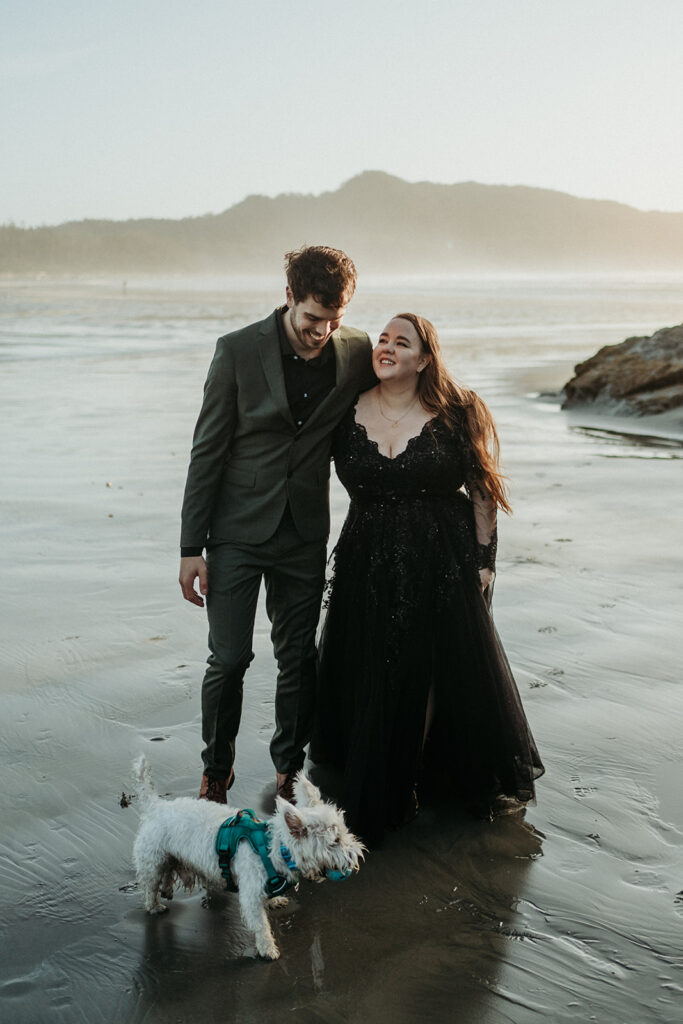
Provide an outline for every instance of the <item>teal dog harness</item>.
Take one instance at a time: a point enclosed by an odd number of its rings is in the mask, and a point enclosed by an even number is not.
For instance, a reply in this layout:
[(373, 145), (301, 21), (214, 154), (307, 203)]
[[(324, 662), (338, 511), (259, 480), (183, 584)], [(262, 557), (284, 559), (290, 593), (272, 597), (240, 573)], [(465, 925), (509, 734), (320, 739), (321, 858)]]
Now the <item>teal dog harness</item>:
[(222, 874), (229, 890), (234, 891), (238, 889), (232, 878), (230, 864), (241, 842), (246, 841), (260, 858), (266, 872), (265, 892), (270, 898), (283, 893), (298, 882), (299, 873), (289, 850), (284, 844), (280, 844), (280, 853), (288, 869), (294, 873), (296, 879), (292, 882), (285, 876), (278, 873), (275, 869), (269, 855), (271, 838), (267, 823), (256, 817), (252, 809), (244, 809), (222, 823), (218, 831), (216, 842), (216, 849)]

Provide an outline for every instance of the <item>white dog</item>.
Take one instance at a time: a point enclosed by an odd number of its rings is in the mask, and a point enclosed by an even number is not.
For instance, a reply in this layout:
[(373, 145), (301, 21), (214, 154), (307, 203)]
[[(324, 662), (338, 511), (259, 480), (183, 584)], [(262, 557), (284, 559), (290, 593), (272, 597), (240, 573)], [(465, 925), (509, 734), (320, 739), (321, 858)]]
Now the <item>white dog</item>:
[[(159, 896), (171, 900), (176, 877), (189, 890), (197, 883), (208, 889), (237, 888), (242, 919), (254, 935), (258, 954), (270, 960), (279, 958), (265, 908), (285, 905), (288, 899), (278, 894), (302, 878), (320, 882), (326, 877), (340, 879), (357, 870), (365, 848), (347, 829), (341, 809), (321, 799), (320, 791), (300, 771), (294, 785), (297, 806), (277, 797), (275, 814), (264, 823), (246, 811), (194, 798), (161, 799), (155, 793), (144, 757), (140, 757), (132, 766), (141, 808), (141, 819), (133, 850), (133, 858), (146, 910), (153, 915), (168, 909)], [(220, 862), (216, 844), (222, 849)]]

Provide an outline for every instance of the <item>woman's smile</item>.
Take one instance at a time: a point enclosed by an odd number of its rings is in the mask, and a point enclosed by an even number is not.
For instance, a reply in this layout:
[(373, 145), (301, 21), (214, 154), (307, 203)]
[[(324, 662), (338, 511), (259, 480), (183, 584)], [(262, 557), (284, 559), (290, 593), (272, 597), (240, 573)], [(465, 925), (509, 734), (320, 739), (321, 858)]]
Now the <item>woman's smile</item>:
[(391, 381), (414, 379), (426, 362), (421, 340), (411, 323), (400, 318), (395, 318), (389, 322), (380, 336), (373, 353), (373, 365), (376, 373), (383, 381), (390, 368), (395, 371), (390, 377)]

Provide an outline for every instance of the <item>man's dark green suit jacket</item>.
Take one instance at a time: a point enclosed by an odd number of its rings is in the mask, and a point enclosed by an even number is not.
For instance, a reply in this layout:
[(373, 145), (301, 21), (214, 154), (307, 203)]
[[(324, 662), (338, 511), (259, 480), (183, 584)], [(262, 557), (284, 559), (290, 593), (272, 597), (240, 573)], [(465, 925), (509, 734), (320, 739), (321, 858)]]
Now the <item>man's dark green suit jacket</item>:
[(207, 540), (257, 544), (269, 539), (279, 524), (288, 501), (297, 531), (307, 540), (325, 539), (329, 532), (329, 486), (331, 433), (358, 392), (372, 386), (371, 345), (368, 334), (341, 326), (326, 343), (335, 349), (336, 385), (301, 428), (296, 427), (288, 406), (275, 312), (266, 319), (219, 338), (207, 378), (201, 412), (196, 426), (182, 510), (181, 547), (205, 547)]

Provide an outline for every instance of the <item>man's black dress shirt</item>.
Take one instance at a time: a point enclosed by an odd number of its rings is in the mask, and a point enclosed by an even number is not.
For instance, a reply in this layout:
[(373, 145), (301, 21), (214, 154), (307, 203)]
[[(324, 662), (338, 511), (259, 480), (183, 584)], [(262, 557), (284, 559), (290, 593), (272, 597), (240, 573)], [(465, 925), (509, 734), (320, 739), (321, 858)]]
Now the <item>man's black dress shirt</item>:
[(334, 346), (327, 341), (319, 356), (306, 360), (297, 355), (287, 337), (283, 320), (286, 306), (276, 311), (276, 318), (288, 404), (296, 425), (299, 428), (305, 423), (335, 385), (336, 373)]

